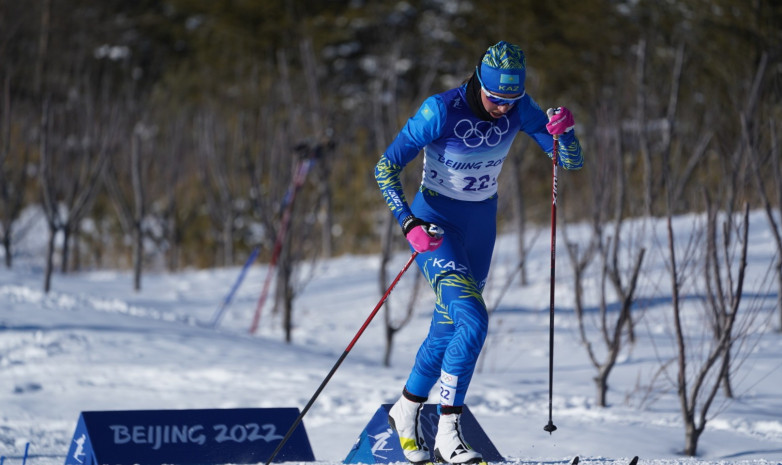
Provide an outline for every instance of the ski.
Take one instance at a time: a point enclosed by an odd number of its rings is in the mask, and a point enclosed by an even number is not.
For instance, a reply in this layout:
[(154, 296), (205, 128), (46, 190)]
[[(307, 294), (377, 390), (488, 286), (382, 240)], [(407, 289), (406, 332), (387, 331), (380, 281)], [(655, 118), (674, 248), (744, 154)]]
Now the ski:
[[(426, 461), (420, 462), (411, 465), (453, 465), (446, 462), (434, 461), (432, 462)], [(575, 456), (569, 463), (569, 465), (579, 465), (580, 461), (580, 456)], [(639, 456), (634, 456), (628, 463), (628, 465), (638, 465)], [(481, 462), (476, 462), (472, 465), (489, 465), (489, 463), (485, 461), (479, 461)]]
[[(637, 465), (639, 458), (638, 456), (634, 456), (627, 465)], [(579, 456), (576, 456), (571, 460), (570, 465), (578, 465), (580, 461), (580, 460)]]

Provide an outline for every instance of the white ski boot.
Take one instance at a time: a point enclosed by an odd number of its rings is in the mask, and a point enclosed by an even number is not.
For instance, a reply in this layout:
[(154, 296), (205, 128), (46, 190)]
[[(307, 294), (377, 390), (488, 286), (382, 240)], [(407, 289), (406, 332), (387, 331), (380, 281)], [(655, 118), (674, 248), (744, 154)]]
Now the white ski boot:
[(472, 449), (464, 439), (462, 433), (460, 421), (462, 407), (441, 406), (437, 433), (435, 439), (435, 449), (434, 453), (436, 460), (452, 464), (485, 464), (482, 455), (478, 452)]
[(389, 412), (388, 419), (389, 425), (397, 432), (404, 454), (408, 461), (414, 464), (421, 465), (431, 463), (431, 457), (429, 449), (425, 442), (420, 418), (425, 399), (410, 394), (405, 390), (400, 398), (392, 407)]

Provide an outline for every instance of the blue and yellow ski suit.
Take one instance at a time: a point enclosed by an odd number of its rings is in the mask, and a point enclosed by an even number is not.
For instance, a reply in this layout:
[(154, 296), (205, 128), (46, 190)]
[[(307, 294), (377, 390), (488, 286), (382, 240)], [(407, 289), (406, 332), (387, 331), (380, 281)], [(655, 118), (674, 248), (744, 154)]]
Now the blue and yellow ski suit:
[[(410, 118), (376, 164), (375, 175), (384, 199), (400, 224), (410, 215), (444, 228), (444, 241), (437, 250), (419, 254), (415, 260), (436, 294), (435, 307), (428, 335), (417, 352), (414, 366), (406, 383), (407, 392), (425, 399), (440, 378), (440, 405), (462, 406), (488, 327), (488, 315), (482, 293), (489, 271), (496, 235), (497, 191), (498, 177), (515, 136), (520, 132), (528, 133), (551, 158), (554, 140), (546, 130), (547, 116), (528, 94), (503, 117), (489, 121), (479, 118), (466, 102), (467, 83), (459, 87), (427, 98), (414, 116)], [(424, 152), (422, 183), (411, 205), (406, 202), (400, 179), (401, 170), (420, 153), (422, 148)], [(559, 137), (559, 165), (565, 169), (581, 169), (583, 162), (581, 145), (572, 131)]]

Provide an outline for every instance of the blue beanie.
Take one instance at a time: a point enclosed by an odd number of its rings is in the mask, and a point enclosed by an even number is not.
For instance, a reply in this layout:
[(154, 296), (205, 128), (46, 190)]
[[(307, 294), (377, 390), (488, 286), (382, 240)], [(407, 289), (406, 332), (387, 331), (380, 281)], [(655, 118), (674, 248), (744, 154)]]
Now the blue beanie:
[(484, 87), (492, 93), (507, 94), (523, 93), (526, 74), (526, 61), (523, 51), (518, 46), (502, 41), (488, 48), (481, 61), (479, 73), (479, 77)]

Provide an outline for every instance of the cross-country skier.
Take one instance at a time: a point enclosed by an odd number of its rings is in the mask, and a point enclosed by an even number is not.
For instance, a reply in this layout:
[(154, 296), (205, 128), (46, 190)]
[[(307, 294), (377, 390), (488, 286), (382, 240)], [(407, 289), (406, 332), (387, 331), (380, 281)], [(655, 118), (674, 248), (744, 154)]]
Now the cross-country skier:
[[(502, 41), (487, 50), (470, 78), (461, 86), (427, 98), (413, 117), (409, 119), (377, 163), (375, 175), (383, 196), (413, 249), (419, 252), (416, 262), (436, 294), (436, 302), (428, 335), (417, 352), (414, 365), (400, 397), (390, 410), (389, 423), (398, 433), (406, 458), (413, 463), (431, 462), (432, 458), (422, 435), (419, 413), (439, 378), (439, 423), (434, 445), (434, 459), (450, 463), (478, 463), (483, 461), (481, 454), (470, 447), (462, 436), (460, 418), (466, 393), (487, 332), (488, 316), (482, 293), (489, 270), (496, 235), (497, 185), (499, 175), (512, 142), (519, 132), (526, 132), (551, 158), (554, 134), (559, 136), (559, 165), (568, 170), (579, 170), (583, 163), (582, 149), (573, 131), (574, 118), (566, 107), (557, 108), (550, 119), (524, 90), (526, 66), (524, 53), (518, 46)], [(424, 149), (424, 167), (421, 186), (410, 206), (406, 200), (400, 180), (401, 170), (420, 153)], [(430, 225), (438, 225), (445, 233), (439, 237), (428, 234)]]

